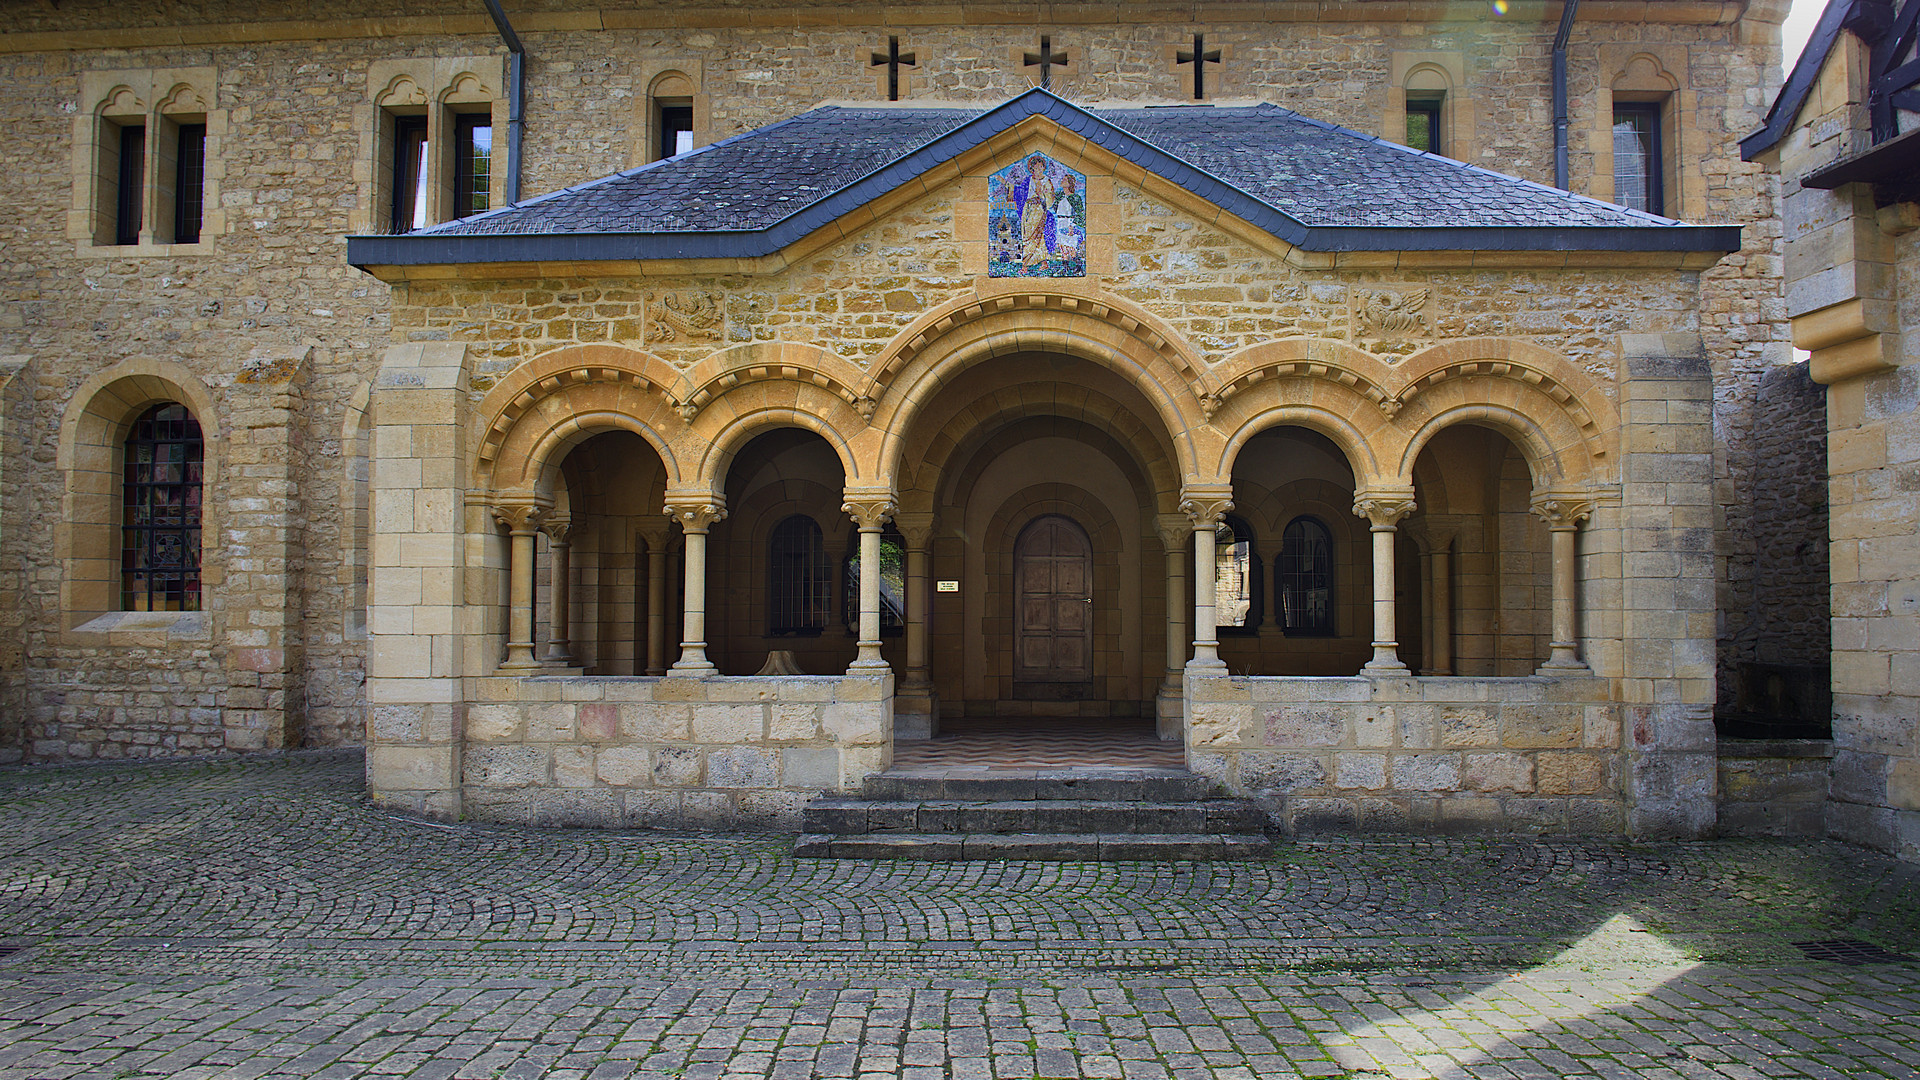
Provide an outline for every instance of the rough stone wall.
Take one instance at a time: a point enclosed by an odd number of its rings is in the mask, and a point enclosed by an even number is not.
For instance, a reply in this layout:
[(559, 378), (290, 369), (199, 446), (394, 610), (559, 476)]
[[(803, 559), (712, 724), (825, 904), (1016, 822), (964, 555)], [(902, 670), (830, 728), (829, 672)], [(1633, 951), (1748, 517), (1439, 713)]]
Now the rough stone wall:
[(892, 678), (811, 676), (712, 680), (676, 678), (508, 678), (475, 680), (467, 714), (461, 802), (464, 818), (553, 826), (661, 826), (689, 828), (768, 827), (797, 832), (803, 804), (824, 791), (853, 792), (866, 775), (883, 770), (891, 760)]
[(1721, 739), (1718, 746), (1718, 833), (1723, 836), (1824, 836), (1832, 744), (1821, 740), (1771, 740)]
[[(220, 738), (193, 710), (224, 708), (228, 689), (263, 692), (261, 708), (294, 708), (303, 741), (325, 746), (359, 739), (366, 644), (350, 632), (351, 574), (341, 570), (352, 529), (335, 498), (350, 450), (341, 437), (349, 399), (374, 373), (377, 348), (388, 340), (389, 288), (343, 264), (340, 237), (359, 208), (352, 166), (363, 142), (352, 112), (368, 102), (367, 65), (397, 56), (497, 54), (498, 40), (471, 4), (446, 0), (409, 4), (395, 25), (422, 31), (373, 40), (335, 36), (209, 44), (260, 17), (256, 6), (101, 1), (10, 11), (10, 36), (44, 34), (44, 52), (0, 52), (0, 121), (9, 133), (9, 167), (0, 179), (9, 260), (0, 270), (0, 353), (31, 356), (35, 371), (14, 470), (25, 522), (9, 531), (20, 573), (3, 606), (20, 614), (26, 681), (43, 704), (60, 697), (62, 737), (44, 740), (53, 755), (107, 730), (169, 729), (142, 753), (210, 749)], [(297, 402), (287, 406), (289, 474), (263, 480), (265, 527), (286, 553), (288, 581), (249, 580), (292, 612), (274, 687), (233, 681), (234, 650), (255, 648), (220, 623), (199, 646), (192, 634), (124, 647), (62, 641), (52, 530), (62, 482), (50, 462), (59, 417), (86, 375), (125, 358), (154, 357), (185, 364), (219, 394), (250, 357), (311, 350)], [(603, 30), (560, 30), (574, 4), (554, 0), (515, 8), (531, 50), (525, 188), (529, 196), (632, 165), (640, 71), (669, 62), (697, 67), (710, 106), (706, 138), (720, 138), (794, 114), (826, 98), (873, 100), (877, 89), (867, 56), (879, 30), (750, 26), (745, 3), (701, 9), (705, 25), (687, 30), (685, 9), (645, 3), (601, 4)], [(1541, 181), (1551, 177), (1546, 44), (1552, 25), (1518, 18), (1327, 24), (1225, 19), (1205, 30), (1229, 60), (1209, 75), (1215, 100), (1259, 97), (1372, 132), (1388, 97), (1382, 75), (1396, 50), (1454, 50), (1466, 57), (1464, 95), (1480, 102), (1469, 161)], [(72, 130), (82, 72), (164, 66), (213, 66), (227, 126), (219, 154), (226, 232), (206, 237), (197, 253), (78, 250), (62, 229), (72, 190)], [(1766, 27), (1615, 24), (1586, 20), (1575, 28), (1575, 112), (1586, 102), (1598, 45), (1640, 36), (1689, 49), (1710, 219), (1761, 222), (1771, 205), (1766, 182), (1736, 160), (1731, 140), (1755, 125), (1776, 49)], [(1521, 333), (1580, 357), (1618, 331), (1694, 329), (1671, 289), (1625, 276), (1573, 312), (1528, 298), (1524, 274), (1439, 274), (1460, 305), (1435, 310), (1433, 333)], [(1056, 86), (1077, 101), (1180, 100), (1191, 76), (1169, 54), (1193, 29), (1144, 10), (1136, 27), (1105, 7), (1066, 5), (1051, 12), (1074, 63)], [(1724, 388), (1729, 443), (1738, 445), (1742, 388), (1774, 337), (1778, 269), (1767, 225), (1749, 224), (1746, 250), (1706, 276), (1700, 326)], [(1031, 19), (973, 13), (969, 25), (916, 26), (906, 42), (921, 53), (910, 94), (991, 104), (1030, 84), (1011, 53), (1038, 44)], [(1244, 306), (1253, 329), (1338, 327), (1348, 301), (1289, 282), (1264, 299), (1239, 280), (1237, 306), (1225, 294), (1164, 304), (1167, 315), (1211, 349), (1242, 339), (1223, 313)], [(953, 263), (914, 259), (880, 276), (890, 287), (840, 299), (833, 323), (862, 327), (857, 351), (867, 356), (900, 322), (959, 287)], [(792, 309), (850, 289), (843, 278), (825, 273), (773, 291), (760, 282), (717, 282), (731, 298), (723, 342), (822, 332)], [(276, 5), (273, 16), (289, 34), (402, 13), (389, 2)], [(512, 331), (512, 356), (480, 357), (478, 374), (574, 335), (544, 328)], [(1127, 288), (1184, 288), (1184, 268), (1135, 264)], [(911, 248), (945, 210), (873, 241)], [(478, 310), (404, 334), (429, 339), (492, 316)], [(182, 45), (150, 46), (154, 26), (198, 25)], [(209, 615), (258, 607), (253, 594), (228, 590)], [(1736, 507), (1746, 498), (1734, 454), (1721, 502)], [(1246, 257), (1271, 271), (1270, 258), (1230, 244), (1206, 259)], [(844, 22), (884, 24), (884, 13), (834, 11)], [(602, 298), (612, 324), (633, 299)], [(132, 30), (106, 47), (89, 30)], [(1574, 187), (1592, 170), (1575, 154)]]
[(1189, 765), (1238, 794), (1263, 801), (1274, 824), (1289, 833), (1352, 828), (1619, 834), (1627, 823), (1621, 710), (1602, 679), (1400, 679), (1206, 678), (1187, 670)]

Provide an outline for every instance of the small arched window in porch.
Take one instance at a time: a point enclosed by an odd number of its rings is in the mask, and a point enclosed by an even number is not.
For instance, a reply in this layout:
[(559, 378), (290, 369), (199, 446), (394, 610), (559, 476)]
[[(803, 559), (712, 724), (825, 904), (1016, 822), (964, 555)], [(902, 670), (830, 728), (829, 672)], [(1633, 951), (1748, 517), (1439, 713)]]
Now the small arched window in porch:
[(824, 550), (821, 529), (811, 516), (796, 514), (779, 521), (769, 540), (768, 635), (814, 636), (822, 633), (830, 616), (831, 569)]
[(196, 611), (201, 609), (201, 524), (204, 446), (200, 425), (184, 406), (168, 402), (147, 410), (135, 421), (123, 446), (123, 497), (121, 563), (121, 609), (131, 611)]
[(1223, 520), (1216, 533), (1216, 621), (1219, 632), (1234, 634), (1256, 634), (1263, 613), (1261, 609), (1261, 567), (1254, 549), (1254, 534), (1250, 526), (1241, 518), (1229, 516)]
[[(903, 632), (905, 624), (905, 542), (902, 534), (890, 527), (881, 533), (880, 554), (880, 603), (881, 631), (883, 636), (898, 636)], [(858, 633), (859, 618), (860, 552), (859, 534), (857, 529), (850, 534), (848, 552), (845, 562), (843, 607), (846, 626), (851, 633)]]
[(1287, 525), (1283, 535), (1283, 550), (1277, 561), (1278, 596), (1283, 630), (1288, 636), (1329, 636), (1335, 633), (1333, 602), (1332, 542), (1328, 528), (1312, 517), (1297, 517)]

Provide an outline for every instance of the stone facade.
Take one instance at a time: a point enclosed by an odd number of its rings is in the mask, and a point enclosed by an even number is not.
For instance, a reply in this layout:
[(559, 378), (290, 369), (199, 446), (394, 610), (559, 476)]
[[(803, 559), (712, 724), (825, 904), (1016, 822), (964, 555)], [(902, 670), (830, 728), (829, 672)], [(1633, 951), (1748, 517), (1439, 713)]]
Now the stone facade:
[(1787, 235), (1787, 308), (1796, 344), (1811, 351), (1811, 377), (1825, 385), (1831, 556), (1833, 763), (1825, 826), (1829, 834), (1897, 853), (1906, 860), (1920, 858), (1920, 602), (1920, 362), (1920, 212), (1911, 192), (1857, 181), (1821, 188), (1806, 183), (1811, 174), (1869, 149), (1867, 47), (1852, 31), (1840, 31), (1825, 53), (1810, 51), (1801, 66), (1812, 79), (1781, 135), (1759, 155), (1777, 166), (1784, 182)]
[[(1796, 538), (1755, 517), (1765, 379), (1785, 358), (1773, 179), (1734, 152), (1772, 88), (1780, 10), (1766, 4), (1584, 6), (1570, 48), (1573, 190), (1612, 195), (1611, 102), (1660, 94), (1676, 123), (1671, 188), (1679, 217), (1745, 225), (1741, 250), (1719, 261), (1449, 253), (1315, 260), (1230, 221), (1204, 201), (1057, 132), (1027, 129), (799, 248), (757, 265), (524, 266), (372, 277), (344, 264), (339, 236), (378, 227), (381, 111), (428, 99), (506, 119), (502, 51), (485, 17), (463, 4), (387, 6), (359, 0), (264, 23), (242, 8), (35, 9), (0, 38), (0, 115), (15, 133), (16, 161), (0, 183), (17, 224), (0, 318), (0, 475), (9, 493), (0, 527), (1, 651), (0, 752), (35, 760), (371, 742), (381, 797), (422, 813), (548, 820), (647, 820), (668, 788), (690, 822), (785, 821), (795, 790), (851, 786), (876, 744), (856, 742), (828, 783), (821, 744), (777, 738), (778, 776), (692, 736), (645, 749), (703, 754), (700, 781), (620, 785), (622, 752), (582, 734), (533, 739), (530, 706), (498, 666), (519, 656), (654, 702), (696, 602), (726, 689), (778, 647), (824, 673), (864, 657), (894, 664), (902, 714), (990, 710), (1012, 698), (1010, 661), (991, 644), (1008, 615), (973, 584), (1009, 580), (1019, 529), (1036, 514), (1084, 514), (1104, 548), (1099, 699), (1178, 719), (1192, 608), (1189, 500), (1229, 491), (1258, 522), (1263, 561), (1298, 508), (1346, 518), (1341, 630), (1334, 638), (1226, 637), (1218, 654), (1255, 678), (1350, 673), (1373, 654), (1369, 591), (1395, 571), (1370, 560), (1357, 495), (1420, 496), (1399, 537), (1405, 657), (1473, 689), (1368, 690), (1440, 703), (1553, 696), (1530, 673), (1556, 650), (1552, 500), (1585, 500), (1578, 541), (1580, 708), (1663, 716), (1646, 748), (1624, 735), (1595, 792), (1542, 788), (1541, 748), (1486, 748), (1525, 757), (1535, 787), (1495, 783), (1460, 756), (1457, 783), (1406, 791), (1597, 800), (1606, 812), (1502, 803), (1498, 824), (1687, 834), (1711, 829), (1712, 753), (1697, 738), (1735, 660), (1805, 643), (1754, 622), (1773, 606), (1754, 582)], [(1031, 18), (962, 6), (899, 23), (898, 12), (552, 6), (513, 16), (530, 49), (524, 191), (532, 196), (645, 162), (662, 87), (688, 96), (702, 144), (778, 121), (825, 100), (885, 97), (867, 53), (890, 32), (919, 52), (902, 97), (990, 106), (1029, 85), (1016, 55), (1038, 40)], [(1268, 4), (1223, 10), (1205, 34), (1224, 51), (1208, 100), (1263, 100), (1396, 139), (1409, 86), (1448, 81), (1447, 154), (1544, 183), (1553, 179), (1547, 52), (1553, 22), (1383, 3), (1364, 24)], [(864, 650), (852, 619), (802, 642), (772, 639), (756, 604), (764, 532), (783, 513), (830, 514), (841, 499), (889, 501), (921, 582), (966, 581), (963, 602)], [(207, 430), (211, 473), (201, 613), (121, 613), (85, 590), (112, 580), (112, 454), (134, 403), (186, 401)], [(205, 116), (212, 203), (200, 243), (95, 244), (98, 124), (123, 116)], [(1076, 286), (987, 279), (985, 177), (1040, 144), (1087, 177), (1087, 280)], [(1193, 30), (1157, 11), (1067, 6), (1047, 15), (1070, 59), (1055, 85), (1076, 100), (1191, 101), (1174, 50)], [(1346, 464), (1281, 484), (1235, 460), (1277, 422)], [(956, 359), (998, 333), (1074, 360), (1043, 380)], [(633, 444), (547, 461), (563, 416), (626, 415)], [(819, 434), (833, 458), (788, 474), (758, 437), (781, 424)], [(1008, 480), (1064, 444), (1098, 448), (1112, 468)], [(686, 536), (711, 534), (713, 597), (691, 598)], [(1481, 446), (1453, 421), (1472, 408), (1528, 418)], [(1070, 342), (1085, 339), (1149, 374), (1124, 377)], [(829, 546), (838, 561), (862, 543), (843, 514)], [(530, 553), (525, 604), (511, 603), (517, 550)], [(585, 732), (587, 703), (539, 721)], [(736, 766), (765, 785), (713, 784)]]

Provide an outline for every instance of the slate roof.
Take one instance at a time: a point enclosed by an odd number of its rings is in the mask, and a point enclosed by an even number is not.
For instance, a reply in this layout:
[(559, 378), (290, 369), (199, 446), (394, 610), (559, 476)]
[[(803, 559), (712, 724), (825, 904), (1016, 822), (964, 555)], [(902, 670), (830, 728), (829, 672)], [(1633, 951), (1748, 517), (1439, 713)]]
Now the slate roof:
[(499, 209), (404, 235), (349, 238), (349, 260), (356, 265), (761, 256), (776, 250), (1032, 115), (1041, 115), (1306, 250), (1596, 250), (1729, 251), (1739, 248), (1738, 227), (1687, 225), (1413, 150), (1270, 105), (1085, 111), (1043, 90), (1033, 90), (988, 111), (825, 107), (685, 154)]

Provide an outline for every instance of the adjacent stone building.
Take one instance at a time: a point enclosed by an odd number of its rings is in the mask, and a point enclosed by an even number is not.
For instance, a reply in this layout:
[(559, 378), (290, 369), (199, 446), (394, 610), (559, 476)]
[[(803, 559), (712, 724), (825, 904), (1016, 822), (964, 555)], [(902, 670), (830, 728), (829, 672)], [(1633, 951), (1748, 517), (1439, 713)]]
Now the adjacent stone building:
[(1264, 800), (1277, 824), (1704, 834), (1716, 827), (1715, 706), (1736, 699), (1741, 667), (1810, 651), (1776, 604), (1825, 607), (1809, 574), (1758, 577), (1806, 519), (1755, 518), (1761, 447), (1785, 422), (1763, 405), (1786, 363), (1774, 180), (1737, 153), (1773, 93), (1779, 8), (1741, 1), (1474, 8), (1228, 4), (1179, 20), (1151, 5), (898, 9), (530, 4), (498, 28), (477, 5), (349, 2), (281, 11), (83, 4), (27, 10), (0, 40), (10, 158), (0, 554), (5, 560), (4, 744), (31, 761), (366, 742), (376, 799), (429, 814), (557, 823), (788, 823), (809, 793), (847, 789), (887, 764), (894, 743), (970, 717), (1153, 717), (1195, 770)]
[(1742, 143), (1745, 155), (1777, 167), (1785, 186), (1787, 305), (1795, 344), (1810, 351), (1811, 377), (1825, 386), (1832, 553), (1832, 771), (1824, 825), (1832, 835), (1920, 859), (1920, 363), (1920, 124), (1919, 3), (1869, 4), (1837, 0), (1829, 5), (1763, 127)]

